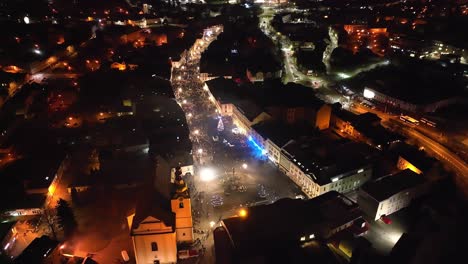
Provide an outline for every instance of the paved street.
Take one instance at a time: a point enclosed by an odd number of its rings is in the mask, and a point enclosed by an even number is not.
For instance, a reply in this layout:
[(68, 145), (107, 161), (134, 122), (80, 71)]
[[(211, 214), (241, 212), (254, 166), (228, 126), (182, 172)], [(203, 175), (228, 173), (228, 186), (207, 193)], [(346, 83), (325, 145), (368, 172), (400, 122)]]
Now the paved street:
[(195, 174), (193, 181), (189, 181), (193, 203), (193, 211), (195, 226), (195, 238), (201, 242), (194, 245), (206, 250), (201, 263), (214, 263), (213, 256), (213, 240), (210, 236), (212, 230), (219, 222), (223, 218), (236, 215), (239, 209), (258, 204), (269, 203), (284, 197), (293, 197), (302, 193), (289, 178), (280, 172), (248, 141), (244, 135), (236, 134), (236, 130), (230, 117), (220, 117), (203, 88), (203, 84), (199, 79), (199, 64), (200, 52), (205, 49), (218, 33), (216, 27), (206, 31), (203, 41), (197, 43), (188, 53), (185, 63), (178, 68), (173, 68), (172, 81), (177, 100), (184, 110), (191, 133), (195, 163)]

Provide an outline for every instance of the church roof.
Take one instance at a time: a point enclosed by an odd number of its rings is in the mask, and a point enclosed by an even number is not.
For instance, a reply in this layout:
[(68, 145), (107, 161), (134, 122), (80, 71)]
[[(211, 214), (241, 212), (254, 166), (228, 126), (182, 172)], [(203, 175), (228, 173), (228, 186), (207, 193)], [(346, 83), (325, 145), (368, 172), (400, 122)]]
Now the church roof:
[(167, 226), (171, 226), (175, 231), (175, 213), (172, 212), (170, 200), (167, 199), (161, 194), (157, 191), (151, 188), (150, 190), (141, 193), (137, 201), (135, 213), (132, 224), (132, 230), (137, 229), (141, 222), (143, 222), (146, 218), (150, 216), (162, 221)]
[(146, 184), (143, 184), (142, 189), (138, 197), (131, 229), (135, 230), (146, 218), (151, 217), (155, 218), (163, 222), (167, 226), (171, 226), (174, 232), (175, 228), (175, 213), (172, 212), (170, 196), (172, 185), (170, 181), (170, 168), (166, 160), (159, 156), (156, 156), (155, 163), (155, 173), (154, 177), (148, 178)]

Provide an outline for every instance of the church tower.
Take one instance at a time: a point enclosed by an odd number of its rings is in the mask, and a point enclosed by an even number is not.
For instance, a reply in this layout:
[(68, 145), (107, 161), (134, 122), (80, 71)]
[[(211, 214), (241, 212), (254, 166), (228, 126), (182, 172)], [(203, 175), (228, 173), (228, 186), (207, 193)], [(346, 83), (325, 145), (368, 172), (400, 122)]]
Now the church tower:
[(177, 166), (174, 173), (175, 177), (173, 184), (174, 185), (174, 189), (171, 201), (171, 208), (173, 213), (175, 213), (176, 233), (176, 239), (178, 243), (193, 243), (193, 227), (192, 216), (191, 201), (188, 186), (182, 178), (182, 172), (181, 167)]

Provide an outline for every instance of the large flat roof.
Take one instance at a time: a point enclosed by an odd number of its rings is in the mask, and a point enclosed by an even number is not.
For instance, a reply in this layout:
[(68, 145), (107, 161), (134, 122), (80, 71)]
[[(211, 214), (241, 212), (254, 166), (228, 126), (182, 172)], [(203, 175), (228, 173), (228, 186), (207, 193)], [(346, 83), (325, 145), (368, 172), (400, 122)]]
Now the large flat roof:
[(277, 248), (282, 245), (294, 244), (298, 244), (302, 236), (309, 237), (312, 233), (317, 238), (327, 238), (330, 231), (346, 223), (362, 217), (362, 212), (359, 210), (358, 205), (336, 191), (331, 191), (310, 200), (291, 199), (287, 198), (279, 200), (273, 204), (256, 206), (248, 208), (247, 217), (235, 217), (222, 220), (237, 251), (267, 251), (273, 248)]
[(43, 188), (48, 188), (54, 179), (60, 165), (65, 158), (65, 153), (61, 152), (56, 152), (50, 151), (41, 156), (29, 156), (18, 160), (8, 165), (1, 171), (2, 177), (13, 178), (26, 183), (26, 188), (30, 189)]
[(448, 69), (430, 62), (424, 62), (418, 59), (418, 62), (397, 62), (397, 65), (392, 65), (380, 67), (359, 74), (348, 81), (353, 86), (359, 90), (367, 87), (394, 98), (417, 105), (424, 105), (433, 103), (450, 98), (466, 96), (464, 89), (467, 82), (458, 77), (454, 77), (452, 73)]
[(265, 139), (269, 139), (273, 142), (279, 147), (283, 147), (289, 141), (294, 139), (298, 139), (299, 137), (313, 134), (315, 131), (313, 127), (309, 125), (305, 125), (300, 124), (296, 125), (291, 125), (279, 122), (273, 121), (266, 121), (253, 125), (252, 128), (260, 135)]
[(59, 243), (58, 241), (50, 239), (48, 236), (42, 235), (44, 236), (34, 239), (26, 248), (14, 261), (13, 263), (18, 264), (25, 264), (40, 263), (49, 256), (58, 245)]
[(409, 169), (405, 170), (392, 175), (389, 175), (374, 181), (368, 182), (361, 187), (365, 192), (378, 201), (382, 201), (387, 199), (400, 192), (417, 186), (423, 184), (425, 181), (422, 175), (417, 174)]
[(362, 143), (354, 142), (344, 139), (337, 140), (330, 137), (322, 136), (318, 136), (290, 143), (285, 146), (283, 151), (289, 158), (293, 162), (307, 174), (311, 176), (315, 182), (321, 185), (327, 184), (331, 182), (332, 178), (348, 172), (370, 166), (371, 161), (375, 157), (376, 151), (366, 144)]

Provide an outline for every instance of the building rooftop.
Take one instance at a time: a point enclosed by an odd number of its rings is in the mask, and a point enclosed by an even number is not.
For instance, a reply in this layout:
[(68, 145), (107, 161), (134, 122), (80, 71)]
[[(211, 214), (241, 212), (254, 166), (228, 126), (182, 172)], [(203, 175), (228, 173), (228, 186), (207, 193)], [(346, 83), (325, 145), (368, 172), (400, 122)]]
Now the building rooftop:
[(12, 222), (4, 222), (0, 223), (0, 241), (4, 241), (2, 240), (10, 233), (12, 228), (14, 227), (17, 222), (18, 221), (14, 221)]
[(404, 143), (399, 143), (392, 146), (392, 150), (400, 156), (416, 167), (424, 173), (428, 170), (434, 166), (437, 160), (427, 155), (423, 150), (419, 150), (415, 147)]
[(395, 174), (386, 176), (376, 180), (364, 184), (361, 188), (365, 192), (378, 201), (383, 201), (402, 191), (415, 187), (424, 183), (425, 182), (423, 176), (416, 173), (408, 169), (404, 170)]
[(18, 257), (14, 260), (13, 264), (23, 264), (40, 263), (50, 255), (59, 244), (59, 241), (53, 240), (48, 237), (44, 235), (44, 236), (34, 239)]
[(175, 213), (172, 212), (171, 205), (171, 197), (176, 187), (171, 180), (171, 167), (166, 159), (165, 159), (154, 153), (155, 157), (153, 169), (151, 175), (147, 175), (137, 198), (137, 202), (130, 232), (133, 233), (133, 230), (138, 229), (139, 225), (148, 217), (152, 217), (157, 219), (163, 221), (166, 226), (172, 227), (173, 232), (175, 229)]
[(317, 238), (322, 239), (326, 239), (330, 236), (330, 231), (344, 224), (355, 220), (362, 217), (362, 213), (356, 204), (344, 196), (335, 191), (331, 191), (310, 200), (291, 199), (287, 198), (279, 200), (273, 204), (256, 206), (248, 208), (247, 217), (236, 217), (224, 219), (223, 223), (232, 241), (235, 250), (244, 254), (259, 254), (289, 245), (298, 245), (302, 236), (308, 237), (312, 234)]
[(206, 85), (207, 85), (211, 93), (216, 99), (217, 100), (224, 104), (225, 103), (232, 103), (237, 100), (239, 100), (239, 96), (238, 93), (240, 89), (235, 82), (231, 79), (226, 79), (223, 77), (219, 77), (208, 81), (206, 81)]
[(350, 122), (353, 126), (355, 126), (363, 124), (368, 125), (372, 125), (380, 123), (381, 120), (376, 114), (369, 112), (364, 113), (360, 114), (355, 114), (352, 112), (342, 109), (335, 109), (337, 108), (333, 109), (333, 115), (334, 115), (345, 121), (346, 121)]
[(175, 213), (172, 212), (171, 207), (170, 200), (166, 199), (162, 194), (155, 190), (151, 190), (150, 192), (142, 192), (137, 202), (137, 203), (131, 229), (131, 232), (139, 227), (140, 223), (144, 221), (148, 217), (153, 217), (159, 220), (163, 221), (166, 226), (171, 226), (175, 231)]
[(350, 82), (352, 87), (356, 88), (360, 91), (366, 87), (370, 88), (387, 95), (417, 105), (422, 105), (434, 103), (442, 100), (466, 95), (464, 88), (466, 85), (466, 80), (456, 77), (444, 67), (430, 62), (426, 62), (419, 60), (415, 62), (406, 61), (402, 62), (393, 62), (397, 65), (390, 65), (383, 67), (379, 67), (366, 72), (361, 73), (346, 82)]
[(337, 177), (342, 178), (347, 176), (349, 172), (371, 166), (372, 161), (375, 157), (376, 151), (368, 145), (363, 143), (351, 142), (345, 139), (337, 140), (322, 135), (290, 143), (285, 146), (283, 151), (296, 166), (300, 167), (304, 173), (308, 175), (316, 182), (321, 185), (327, 184)]
[(259, 115), (263, 112), (263, 109), (250, 100), (242, 100), (234, 103), (238, 110), (250, 121), (252, 121)]
[(48, 155), (36, 156), (29, 156), (18, 160), (4, 167), (1, 173), (3, 177), (14, 179), (18, 181), (24, 181), (26, 189), (39, 189), (48, 188), (54, 179), (58, 169), (65, 158), (65, 153), (61, 152), (55, 152), (51, 151), (46, 153)]
[(403, 137), (384, 128), (383, 126), (379, 125), (375, 125), (375, 126), (364, 123), (359, 123), (359, 124), (355, 126), (355, 129), (368, 138), (372, 140), (375, 145), (381, 145), (388, 144), (393, 142), (398, 141), (403, 139)]
[(317, 109), (324, 105), (326, 103), (316, 97), (314, 91), (308, 87), (298, 84), (293, 83), (283, 84), (280, 79), (272, 79), (261, 82), (249, 83), (242, 85), (238, 85), (231, 79), (217, 78), (206, 82), (206, 83), (212, 94), (217, 100), (223, 103), (234, 103), (246, 100), (251, 101), (261, 108), (266, 109), (274, 107), (303, 107)]
[(23, 209), (42, 208), (45, 204), (47, 196), (46, 194), (22, 194), (20, 195), (8, 197), (10, 198), (8, 201), (0, 203), (0, 207), (2, 211), (8, 211), (12, 210)]
[(294, 125), (290, 125), (279, 122), (271, 121), (263, 122), (253, 125), (252, 128), (260, 135), (265, 139), (269, 139), (276, 144), (280, 148), (284, 145), (291, 140), (297, 139), (303, 136), (310, 135), (314, 133), (315, 131), (313, 127), (308, 125), (300, 125), (302, 124)]

